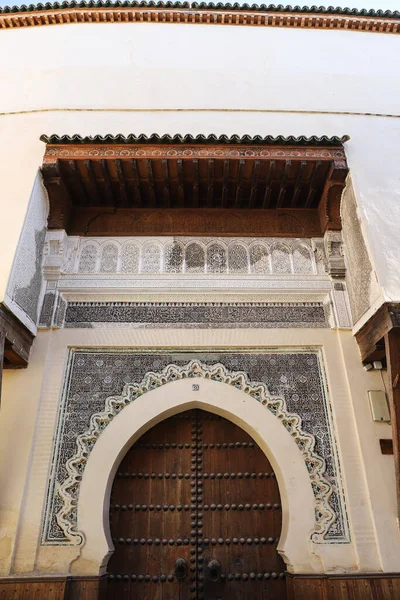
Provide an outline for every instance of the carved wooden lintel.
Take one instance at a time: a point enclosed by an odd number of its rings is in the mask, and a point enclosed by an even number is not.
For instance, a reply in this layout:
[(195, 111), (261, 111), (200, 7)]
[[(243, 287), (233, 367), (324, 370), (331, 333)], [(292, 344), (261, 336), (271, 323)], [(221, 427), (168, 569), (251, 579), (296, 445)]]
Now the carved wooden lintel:
[(119, 236), (181, 235), (186, 236), (235, 236), (250, 237), (254, 236), (265, 237), (314, 237), (320, 235), (318, 215), (312, 209), (296, 210), (285, 209), (279, 210), (234, 210), (212, 209), (176, 209), (172, 210), (130, 209), (121, 209), (114, 211), (91, 208), (82, 208), (74, 211), (74, 215), (69, 230), (69, 235), (79, 235), (100, 236), (104, 235)]

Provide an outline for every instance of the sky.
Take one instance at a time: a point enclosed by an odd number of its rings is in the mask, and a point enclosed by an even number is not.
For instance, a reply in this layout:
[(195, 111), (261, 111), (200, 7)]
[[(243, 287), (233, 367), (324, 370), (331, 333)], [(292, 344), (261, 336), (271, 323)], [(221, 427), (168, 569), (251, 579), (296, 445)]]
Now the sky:
[[(343, 2), (334, 2), (330, 1), (325, 3), (312, 0), (310, 2), (295, 0), (287, 0), (287, 3), (283, 0), (258, 0), (257, 4), (263, 3), (268, 4), (272, 3), (279, 4), (304, 5), (311, 6), (309, 5), (326, 6), (331, 5), (344, 7), (357, 8), (391, 10), (400, 10), (400, 0), (346, 0)], [(12, 1), (8, 0), (0, 0), (0, 7), (35, 3), (39, 3), (39, 0)], [(253, 3), (253, 0), (248, 0), (249, 5)], [(242, 4), (245, 2), (242, 0), (237, 0)], [(42, 0), (43, 4), (47, 1), (46, 0)], [(235, 0), (231, 0), (232, 4)], [(214, 0), (216, 3), (218, 0)]]

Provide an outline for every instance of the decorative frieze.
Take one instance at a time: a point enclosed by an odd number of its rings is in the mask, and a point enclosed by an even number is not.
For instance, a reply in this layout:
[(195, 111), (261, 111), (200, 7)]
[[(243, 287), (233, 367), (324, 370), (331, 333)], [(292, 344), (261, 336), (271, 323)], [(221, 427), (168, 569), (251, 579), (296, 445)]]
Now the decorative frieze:
[(168, 302), (162, 303), (142, 302), (130, 302), (125, 303), (111, 302), (96, 303), (92, 302), (69, 302), (66, 311), (64, 326), (68, 328), (89, 328), (111, 326), (118, 327), (165, 328), (270, 328), (289, 327), (296, 328), (311, 327), (316, 328), (329, 327), (323, 304), (315, 302), (305, 303), (222, 303), (218, 302), (202, 303), (190, 303)]

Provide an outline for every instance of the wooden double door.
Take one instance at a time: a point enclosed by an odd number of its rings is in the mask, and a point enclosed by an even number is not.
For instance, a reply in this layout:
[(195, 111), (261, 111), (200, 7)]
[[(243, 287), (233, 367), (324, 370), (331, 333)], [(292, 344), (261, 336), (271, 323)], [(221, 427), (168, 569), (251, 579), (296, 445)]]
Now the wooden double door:
[(278, 485), (270, 464), (264, 454), (243, 430), (225, 419), (201, 410), (192, 410), (167, 419), (150, 430), (129, 450), (120, 465), (113, 484), (110, 507), (110, 526), (115, 549), (108, 566), (108, 600), (275, 600), (286, 599), (285, 564), (277, 552), (282, 516)]

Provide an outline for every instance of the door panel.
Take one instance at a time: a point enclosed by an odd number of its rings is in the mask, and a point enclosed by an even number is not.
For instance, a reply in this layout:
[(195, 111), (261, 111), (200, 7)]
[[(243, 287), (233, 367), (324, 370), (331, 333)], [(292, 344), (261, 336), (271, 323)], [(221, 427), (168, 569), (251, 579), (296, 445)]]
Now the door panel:
[[(199, 410), (193, 410), (170, 418), (150, 430), (128, 451), (119, 468), (113, 485), (110, 510), (110, 522), (115, 551), (109, 562), (108, 600), (171, 600), (249, 600), (256, 597), (262, 600), (284, 600), (286, 593), (284, 577), (285, 566), (276, 549), (281, 529), (281, 509), (279, 491), (274, 473), (264, 454), (244, 431), (227, 420)], [(178, 558), (186, 561), (186, 576), (182, 581), (175, 576), (175, 564)]]

